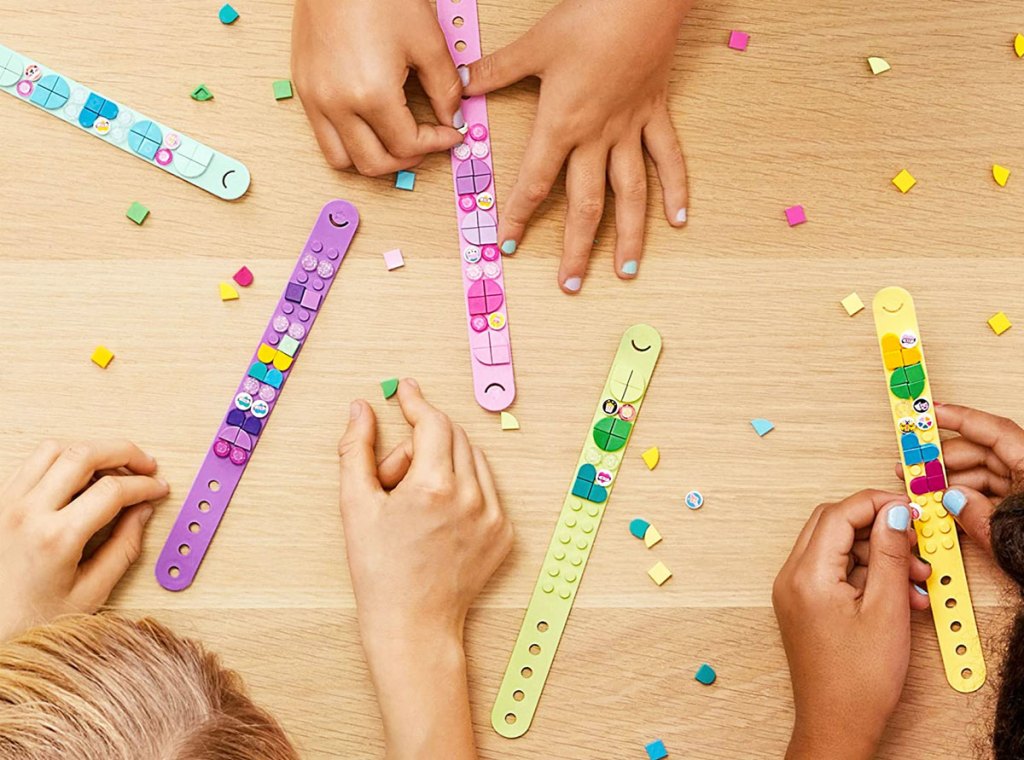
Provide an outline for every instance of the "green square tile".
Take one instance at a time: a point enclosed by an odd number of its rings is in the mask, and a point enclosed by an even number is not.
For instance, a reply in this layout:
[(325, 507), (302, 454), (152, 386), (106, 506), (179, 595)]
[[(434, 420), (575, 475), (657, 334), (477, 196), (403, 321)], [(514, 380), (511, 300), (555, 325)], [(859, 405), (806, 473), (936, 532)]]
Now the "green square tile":
[(282, 337), (277, 349), (289, 356), (294, 357), (300, 345), (298, 341), (288, 335)]
[(138, 225), (142, 224), (150, 213), (149, 209), (143, 205), (134, 201), (126, 212), (126, 216), (131, 220)]
[(291, 80), (277, 80), (273, 82), (273, 92), (276, 100), (288, 99), (293, 97), (293, 90)]

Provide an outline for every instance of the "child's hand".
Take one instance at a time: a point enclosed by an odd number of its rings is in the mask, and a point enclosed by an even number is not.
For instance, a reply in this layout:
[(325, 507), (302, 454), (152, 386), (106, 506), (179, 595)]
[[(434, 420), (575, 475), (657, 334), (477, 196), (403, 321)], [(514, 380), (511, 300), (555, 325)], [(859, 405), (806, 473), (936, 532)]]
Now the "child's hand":
[[(154, 476), (157, 466), (155, 460), (128, 441), (110, 440), (67, 444), (45, 441), (0, 488), (0, 641), (13, 637), (29, 627), (49, 621), (62, 614), (74, 612), (92, 613), (105, 603), (114, 586), (140, 554), (143, 528), (153, 511), (149, 503), (168, 494), (168, 483)], [(119, 516), (111, 534), (88, 558), (83, 559), (84, 548), (93, 536)]]
[[(292, 67), (296, 88), (328, 164), (337, 169), (355, 168), (364, 175), (379, 176), (417, 165), (427, 153), (449, 149), (463, 140), (455, 128), (462, 125), (460, 108), (462, 87), (437, 20), (435, 5), (427, 0), (296, 0), (293, 20)], [(417, 124), (405, 101), (404, 84), (411, 69), (415, 70), (441, 125)]]
[(647, 205), (647, 177), (643, 149), (645, 145), (656, 166), (663, 190), (665, 215), (672, 226), (686, 223), (687, 195), (685, 164), (667, 107), (668, 80), (679, 27), (691, 0), (577, 0), (562, 2), (519, 40), (470, 66), (467, 95), (487, 93), (533, 75), (542, 80), (536, 123), (515, 185), (500, 214), (499, 238), (503, 252), (514, 252), (533, 213), (545, 199), (565, 162), (568, 205), (562, 258), (557, 281), (569, 294), (580, 290), (604, 207), (606, 174), (615, 195), (616, 232), (615, 271), (621, 279), (635, 277), (642, 253)]
[(773, 602), (790, 667), (796, 710), (796, 721), (787, 758), (859, 759), (872, 757), (887, 720), (899, 701), (910, 660), (910, 609), (927, 609), (929, 600), (911, 586), (927, 580), (931, 567), (912, 555), (911, 548), (916, 542), (904, 496), (878, 491), (862, 491), (837, 504), (821, 505), (811, 515), (774, 584)]
[[(956, 432), (961, 436), (943, 441), (943, 456), (950, 488), (944, 496), (943, 503), (967, 534), (981, 546), (991, 552), (989, 522), (996, 505), (1020, 484), (1021, 471), (1024, 466), (1024, 430), (1011, 420), (963, 406), (935, 404), (936, 422), (940, 428)], [(897, 474), (903, 478), (903, 467), (897, 462)]]
[(502, 510), (493, 478), (484, 453), (470, 443), (464, 430), (425, 400), (415, 381), (402, 380), (397, 395), (404, 416), (413, 428), (411, 438), (396, 447), (378, 466), (375, 458), (376, 418), (364, 400), (352, 403), (348, 428), (338, 446), (341, 458), (341, 508), (349, 563), (364, 646), (382, 710), (390, 758), (444, 757), (449, 760), (475, 757), (467, 689), (463, 629), (469, 606), (511, 549), (513, 531)]

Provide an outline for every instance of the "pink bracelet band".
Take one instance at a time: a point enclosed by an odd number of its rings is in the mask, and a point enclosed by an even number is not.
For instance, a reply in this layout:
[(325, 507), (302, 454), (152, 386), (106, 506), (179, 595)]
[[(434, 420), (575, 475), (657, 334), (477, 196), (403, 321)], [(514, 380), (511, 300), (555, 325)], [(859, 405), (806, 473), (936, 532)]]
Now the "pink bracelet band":
[[(472, 369), (475, 395), (479, 405), (490, 411), (500, 411), (511, 405), (515, 396), (515, 390), (506, 294), (502, 268), (502, 257), (497, 238), (497, 213), (486, 102), (485, 96), (463, 97), (461, 109), (465, 122), (466, 141), (452, 149), (451, 153)], [(482, 57), (476, 0), (437, 0), (439, 21), (455, 64), (460, 69)]]
[(232, 403), (203, 462), (156, 563), (155, 574), (160, 586), (172, 591), (180, 591), (191, 585), (280, 395), (345, 256), (359, 223), (359, 214), (350, 203), (335, 199), (324, 206), (233, 399)]

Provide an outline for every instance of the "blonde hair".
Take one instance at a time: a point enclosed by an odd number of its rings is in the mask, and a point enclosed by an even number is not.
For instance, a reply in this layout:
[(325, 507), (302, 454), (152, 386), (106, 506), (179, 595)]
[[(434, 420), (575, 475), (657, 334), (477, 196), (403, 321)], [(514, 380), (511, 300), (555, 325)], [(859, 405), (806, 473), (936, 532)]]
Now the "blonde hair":
[(239, 675), (223, 666), (216, 655), (207, 652), (199, 642), (181, 638), (151, 618), (134, 621), (114, 614), (72, 616), (30, 631), (0, 646), (0, 760), (297, 760), (298, 756), (276, 719), (252, 702)]

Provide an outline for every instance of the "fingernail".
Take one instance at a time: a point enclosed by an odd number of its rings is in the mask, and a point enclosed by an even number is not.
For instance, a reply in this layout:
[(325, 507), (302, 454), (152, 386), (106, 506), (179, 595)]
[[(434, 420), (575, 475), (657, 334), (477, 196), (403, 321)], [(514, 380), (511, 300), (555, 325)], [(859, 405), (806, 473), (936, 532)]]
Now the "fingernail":
[(350, 405), (350, 420), (354, 420), (358, 418), (361, 414), (362, 410), (362, 404), (358, 401), (353, 401)]
[(889, 528), (899, 531), (906, 531), (909, 525), (910, 517), (909, 509), (906, 506), (898, 505), (890, 508), (887, 514), (886, 520)]
[(412, 378), (407, 378), (405, 381), (412, 387), (417, 390), (420, 390), (420, 386), (416, 380)]
[(164, 487), (165, 490), (169, 490), (169, 484), (166, 480), (161, 477), (157, 477), (156, 479), (159, 484)]
[(458, 130), (463, 128), (465, 125), (465, 120), (460, 107), (453, 116), (453, 124), (454, 128)]
[(464, 87), (468, 85), (470, 80), (470, 71), (468, 66), (461, 66), (457, 68), (458, 74), (462, 83)]
[(565, 280), (563, 284), (563, 288), (571, 292), (577, 292), (581, 289), (582, 281), (580, 277), (570, 277)]
[(147, 523), (152, 516), (154, 512), (154, 508), (148, 505), (142, 509), (139, 514), (139, 518), (143, 525)]
[(509, 239), (502, 242), (501, 247), (502, 252), (508, 255), (514, 254), (517, 249), (517, 241)]
[(675, 219), (676, 223), (683, 224), (687, 222), (687, 208), (681, 208), (677, 213)]
[(621, 268), (621, 273), (628, 275), (635, 275), (638, 270), (638, 261), (634, 260), (631, 260), (624, 262)]
[(926, 589), (922, 587), (917, 584), (912, 584), (915, 591), (921, 596), (928, 597), (929, 595)]
[(942, 500), (943, 505), (946, 510), (955, 516), (959, 516), (967, 503), (967, 496), (957, 488), (953, 488), (946, 491)]
[(931, 562), (926, 559), (918, 556), (918, 559), (928, 565), (931, 566)]

